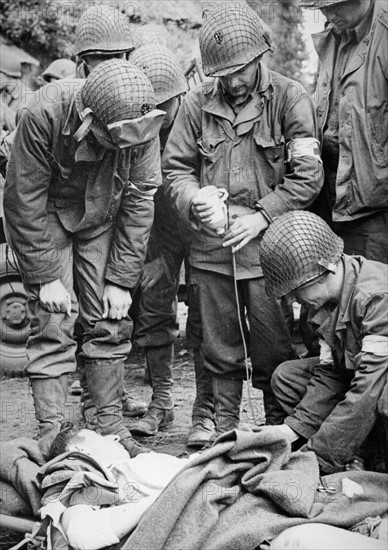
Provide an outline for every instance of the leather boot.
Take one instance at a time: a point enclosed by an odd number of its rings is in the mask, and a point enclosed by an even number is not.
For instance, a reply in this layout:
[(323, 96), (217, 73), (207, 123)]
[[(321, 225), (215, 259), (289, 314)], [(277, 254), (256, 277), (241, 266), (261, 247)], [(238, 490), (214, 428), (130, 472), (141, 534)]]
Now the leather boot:
[(225, 432), (239, 428), (240, 408), (242, 395), (243, 381), (242, 379), (228, 379), (216, 377), (213, 376), (212, 383), (215, 407), (216, 431), (215, 437), (217, 437)]
[(64, 421), (66, 409), (66, 402), (68, 387), (68, 375), (64, 374), (56, 378), (31, 378), (30, 381), (32, 390), (35, 412), (36, 417), (39, 425), (39, 439), (38, 444), (43, 457), (47, 458), (52, 443), (61, 428), (62, 422)]
[(106, 435), (110, 434), (119, 435), (121, 444), (125, 447), (131, 457), (133, 457), (142, 452), (149, 452), (149, 449), (140, 445), (131, 435), (123, 420), (122, 407), (124, 372), (124, 362), (120, 360), (108, 362), (102, 361), (85, 360), (87, 385), (89, 389), (91, 399), (96, 407), (98, 427), (101, 434)]
[[(94, 430), (98, 430), (97, 414), (97, 410), (91, 399), (86, 380), (85, 367), (82, 358), (77, 357), (77, 369), (82, 390), (80, 404), (82, 417), (86, 428)], [(123, 415), (132, 417), (144, 415), (147, 410), (147, 406), (146, 402), (140, 400), (136, 400), (129, 395), (124, 385), (123, 387), (123, 395), (122, 399), (123, 409)]]
[(164, 346), (146, 348), (146, 360), (150, 375), (153, 392), (152, 399), (145, 416), (131, 426), (131, 433), (147, 436), (155, 435), (161, 429), (171, 427), (174, 417), (172, 395), (172, 389), (173, 381), (172, 374), (173, 352), (174, 348), (172, 343)]
[(193, 448), (203, 448), (207, 446), (213, 441), (215, 429), (214, 418), (214, 404), (212, 384), (212, 375), (204, 366), (203, 356), (200, 349), (194, 349), (194, 360), (196, 391), (196, 395), (192, 413), (192, 425), (188, 437), (187, 446)]

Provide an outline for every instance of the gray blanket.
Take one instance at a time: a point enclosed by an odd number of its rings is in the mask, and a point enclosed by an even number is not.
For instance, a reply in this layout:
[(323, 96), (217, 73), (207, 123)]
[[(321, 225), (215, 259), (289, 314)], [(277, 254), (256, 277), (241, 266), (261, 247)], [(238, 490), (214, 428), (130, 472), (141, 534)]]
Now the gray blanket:
[(288, 527), (309, 522), (318, 522), (349, 528), (366, 517), (380, 515), (388, 511), (387, 492), (388, 475), (369, 472), (344, 472), (320, 478), (317, 460), (312, 452), (291, 453), (289, 443), (277, 428), (265, 427), (256, 432), (233, 431), (219, 438), (216, 445), (202, 454), (189, 464), (173, 479), (150, 509), (145, 513), (136, 529), (122, 546), (124, 550), (252, 550), (261, 543), (272, 538)]

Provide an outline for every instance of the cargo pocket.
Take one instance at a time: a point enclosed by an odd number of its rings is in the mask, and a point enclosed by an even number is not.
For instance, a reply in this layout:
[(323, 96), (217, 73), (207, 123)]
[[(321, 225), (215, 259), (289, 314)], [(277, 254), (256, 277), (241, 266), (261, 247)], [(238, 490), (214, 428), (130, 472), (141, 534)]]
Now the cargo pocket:
[(283, 137), (280, 138), (280, 143), (275, 145), (275, 141), (271, 139), (267, 139), (260, 135), (255, 135), (254, 138), (256, 144), (257, 152), (255, 161), (258, 166), (257, 172), (262, 174), (263, 181), (259, 182), (260, 189), (262, 196), (272, 190), (283, 181), (285, 166), (285, 145)]

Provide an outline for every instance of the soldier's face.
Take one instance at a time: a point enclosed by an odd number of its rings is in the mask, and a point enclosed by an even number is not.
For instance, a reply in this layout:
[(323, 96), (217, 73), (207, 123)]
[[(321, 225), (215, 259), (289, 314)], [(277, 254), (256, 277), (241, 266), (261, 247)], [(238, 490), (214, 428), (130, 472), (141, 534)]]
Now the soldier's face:
[(366, 14), (371, 4), (371, 0), (349, 0), (347, 1), (332, 5), (321, 9), (322, 12), (327, 19), (333, 26), (336, 32), (341, 33), (352, 28), (356, 27)]
[(225, 76), (219, 77), (223, 87), (229, 95), (235, 98), (243, 98), (247, 96), (255, 84), (259, 62), (256, 58), (241, 69)]

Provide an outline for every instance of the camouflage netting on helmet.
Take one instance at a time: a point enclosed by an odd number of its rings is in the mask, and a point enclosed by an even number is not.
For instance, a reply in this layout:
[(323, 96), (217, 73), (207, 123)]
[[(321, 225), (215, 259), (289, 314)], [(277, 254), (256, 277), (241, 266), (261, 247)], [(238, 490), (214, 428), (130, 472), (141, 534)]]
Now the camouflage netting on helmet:
[(134, 45), (136, 49), (149, 44), (159, 45), (172, 51), (174, 51), (174, 46), (172, 38), (163, 25), (149, 23), (140, 27), (134, 28), (133, 32), (134, 36)]
[(75, 40), (76, 55), (84, 55), (88, 53), (117, 53), (129, 51), (134, 48), (133, 40), (129, 25), (129, 21), (117, 8), (100, 5), (91, 5), (83, 13), (77, 25)]
[(336, 4), (341, 3), (348, 1), (349, 0), (299, 0), (298, 4), (299, 2), (300, 7), (309, 8), (317, 8), (319, 9), (331, 6)]
[(260, 256), (261, 264), (265, 278), (266, 289), (268, 294), (279, 298), (294, 290), (305, 283), (326, 272), (330, 264), (336, 265), (343, 251), (343, 240), (336, 235), (322, 219), (313, 213), (302, 211), (291, 211), (281, 216), (274, 221), (265, 233), (260, 244)]
[(116, 122), (141, 117), (156, 107), (156, 99), (154, 91), (150, 82), (144, 73), (137, 67), (125, 60), (114, 59), (102, 63), (92, 70), (86, 81), (82, 91), (82, 101), (85, 107), (90, 108), (98, 119), (106, 125)]
[(135, 50), (130, 56), (129, 61), (143, 70), (147, 77), (150, 81), (155, 91), (157, 104), (160, 104), (187, 91), (187, 82), (179, 63), (175, 60), (171, 51), (167, 49), (154, 44), (149, 44)]
[(270, 49), (269, 42), (265, 35), (260, 19), (254, 11), (245, 5), (237, 3), (232, 5), (226, 4), (216, 5), (215, 10), (203, 13), (203, 24), (200, 35), (200, 47), (203, 66), (203, 70), (206, 76), (220, 76), (228, 74), (241, 68)]

